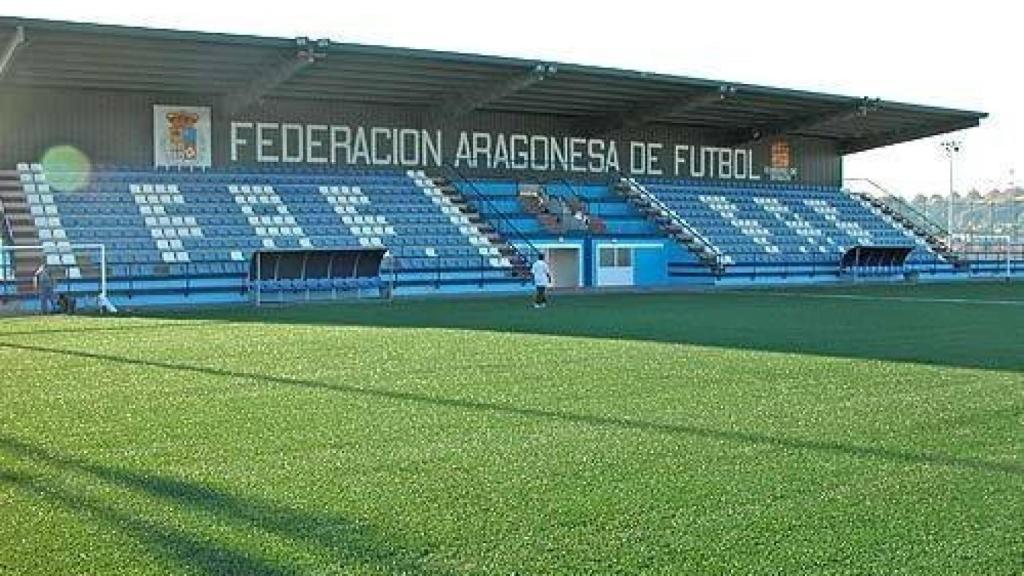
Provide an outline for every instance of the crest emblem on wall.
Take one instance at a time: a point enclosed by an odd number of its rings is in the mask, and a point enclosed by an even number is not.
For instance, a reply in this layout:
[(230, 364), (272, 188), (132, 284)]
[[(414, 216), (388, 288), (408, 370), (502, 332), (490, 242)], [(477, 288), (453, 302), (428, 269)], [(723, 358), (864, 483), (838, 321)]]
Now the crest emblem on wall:
[(154, 162), (156, 166), (183, 166), (208, 167), (212, 164), (210, 108), (205, 107), (173, 106), (156, 105), (154, 109)]
[(791, 181), (795, 179), (797, 175), (797, 170), (793, 165), (791, 147), (788, 141), (780, 139), (773, 142), (770, 147), (770, 164), (765, 167), (765, 172), (769, 179), (775, 181)]
[(198, 137), (196, 125), (199, 120), (199, 115), (191, 112), (179, 111), (166, 114), (168, 138), (173, 156), (186, 161), (194, 161), (198, 154)]

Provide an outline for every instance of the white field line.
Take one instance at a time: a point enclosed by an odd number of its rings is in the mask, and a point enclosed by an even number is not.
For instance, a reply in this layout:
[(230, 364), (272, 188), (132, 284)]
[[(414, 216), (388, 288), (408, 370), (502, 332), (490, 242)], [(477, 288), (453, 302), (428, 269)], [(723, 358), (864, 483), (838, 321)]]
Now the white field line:
[(1024, 301), (1018, 300), (986, 300), (955, 298), (932, 298), (889, 296), (874, 296), (851, 294), (815, 294), (799, 293), (778, 293), (760, 294), (773, 296), (824, 299), (835, 299), (865, 301), (889, 301), (911, 303), (967, 304), (993, 305), (1024, 306)]

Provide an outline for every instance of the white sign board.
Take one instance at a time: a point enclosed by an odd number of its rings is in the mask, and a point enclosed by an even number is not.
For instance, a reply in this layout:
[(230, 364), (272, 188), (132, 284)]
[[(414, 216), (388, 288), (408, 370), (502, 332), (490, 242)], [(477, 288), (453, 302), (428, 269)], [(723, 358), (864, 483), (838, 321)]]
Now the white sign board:
[(153, 105), (154, 154), (154, 164), (158, 167), (174, 166), (191, 167), (212, 167), (211, 128), (211, 109), (208, 107)]

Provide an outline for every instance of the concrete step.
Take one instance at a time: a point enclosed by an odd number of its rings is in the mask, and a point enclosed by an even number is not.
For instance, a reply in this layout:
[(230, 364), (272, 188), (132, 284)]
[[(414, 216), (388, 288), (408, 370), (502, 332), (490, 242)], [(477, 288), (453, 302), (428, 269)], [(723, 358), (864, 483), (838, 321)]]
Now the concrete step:
[(15, 274), (16, 278), (25, 277), (32, 277), (43, 261), (41, 258), (27, 258), (23, 255), (19, 255), (15, 268)]
[(470, 223), (477, 227), (481, 234), (491, 242), (502, 256), (509, 259), (514, 268), (508, 273), (513, 277), (523, 277), (524, 272), (521, 268), (524, 262), (519, 252), (512, 247), (504, 236), (493, 227), (467, 200), (462, 193), (446, 176), (433, 176), (428, 173), (427, 178), (431, 179), (447, 200), (459, 210), (461, 214), (469, 219)]

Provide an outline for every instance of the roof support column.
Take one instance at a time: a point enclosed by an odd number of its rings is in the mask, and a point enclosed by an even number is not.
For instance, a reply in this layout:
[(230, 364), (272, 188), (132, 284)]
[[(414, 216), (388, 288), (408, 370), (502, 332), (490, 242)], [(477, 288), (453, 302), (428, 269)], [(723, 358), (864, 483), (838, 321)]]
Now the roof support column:
[(726, 100), (736, 95), (737, 91), (736, 87), (726, 84), (672, 100), (645, 104), (625, 112), (596, 119), (581, 121), (581, 131), (584, 135), (592, 137), (602, 136), (612, 132), (629, 129), (651, 123), (663, 118), (692, 111), (702, 107)]
[(329, 40), (318, 40), (315, 44), (310, 42), (308, 38), (296, 38), (297, 51), (293, 54), (284, 57), (278, 62), (267, 69), (245, 87), (224, 97), (223, 107), (227, 115), (233, 115), (244, 110), (259, 101), (264, 96), (306, 68), (325, 58)]
[(808, 130), (826, 124), (836, 122), (843, 122), (865, 117), (880, 108), (881, 104), (880, 100), (865, 97), (823, 112), (794, 116), (775, 123), (752, 127), (730, 133), (719, 144), (728, 147), (739, 147), (763, 140), (783, 136), (804, 130)]
[(441, 122), (451, 120), (518, 92), (557, 73), (557, 68), (554, 64), (544, 63), (538, 63), (530, 69), (510, 77), (498, 83), (484, 87), (469, 93), (455, 96), (442, 102), (434, 108), (429, 115), (434, 121)]
[(23, 26), (18, 26), (6, 45), (0, 58), (0, 81), (6, 75), (18, 51), (26, 42), (25, 32)]

